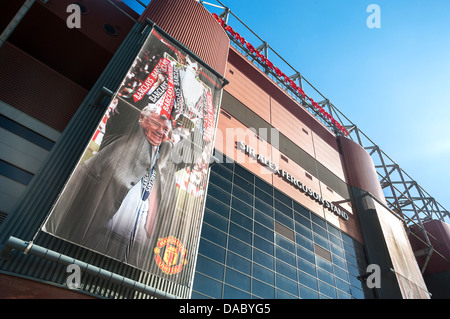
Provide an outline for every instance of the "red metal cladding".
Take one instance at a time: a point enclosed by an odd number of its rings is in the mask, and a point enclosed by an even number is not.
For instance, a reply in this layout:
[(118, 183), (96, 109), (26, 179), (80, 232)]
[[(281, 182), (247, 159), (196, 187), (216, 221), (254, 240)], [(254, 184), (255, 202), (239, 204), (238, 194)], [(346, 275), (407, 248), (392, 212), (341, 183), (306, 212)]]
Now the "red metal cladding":
[(361, 146), (348, 138), (338, 136), (337, 138), (342, 150), (342, 155), (344, 159), (346, 178), (347, 183), (352, 186), (369, 192), (385, 204), (386, 202), (378, 177), (373, 161), (368, 152)]
[(50, 126), (62, 132), (85, 97), (88, 92), (75, 83), (6, 41), (0, 51), (0, 100), (5, 102), (14, 107)]
[[(439, 220), (431, 220), (423, 223), (424, 227), (428, 234), (429, 239), (433, 248), (437, 252), (433, 252), (425, 270), (425, 274), (432, 274), (450, 270), (450, 225)], [(409, 236), (412, 247), (414, 251), (418, 252), (427, 247), (423, 242), (426, 241), (423, 233), (419, 226), (413, 225), (415, 226), (410, 227), (411, 232), (417, 236), (411, 235)], [(422, 268), (426, 262), (427, 256), (426, 254), (420, 254), (417, 257), (418, 265)], [(417, 239), (418, 236), (421, 240)]]
[(141, 22), (148, 18), (181, 43), (194, 53), (217, 72), (224, 76), (228, 56), (229, 44), (229, 39), (224, 30), (204, 7), (194, 0), (152, 0), (140, 18)]

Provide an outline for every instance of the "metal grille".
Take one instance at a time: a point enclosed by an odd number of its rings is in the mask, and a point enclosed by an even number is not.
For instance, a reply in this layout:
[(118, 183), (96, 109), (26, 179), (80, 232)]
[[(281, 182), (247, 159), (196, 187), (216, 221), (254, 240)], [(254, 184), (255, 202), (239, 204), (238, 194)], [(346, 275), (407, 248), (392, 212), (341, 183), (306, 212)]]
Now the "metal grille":
[(314, 252), (319, 256), (325, 259), (330, 262), (332, 262), (331, 255), (331, 253), (327, 250), (316, 244), (314, 244)]
[(275, 232), (285, 237), (294, 242), (295, 242), (295, 238), (294, 231), (287, 227), (276, 221), (275, 220), (274, 228)]

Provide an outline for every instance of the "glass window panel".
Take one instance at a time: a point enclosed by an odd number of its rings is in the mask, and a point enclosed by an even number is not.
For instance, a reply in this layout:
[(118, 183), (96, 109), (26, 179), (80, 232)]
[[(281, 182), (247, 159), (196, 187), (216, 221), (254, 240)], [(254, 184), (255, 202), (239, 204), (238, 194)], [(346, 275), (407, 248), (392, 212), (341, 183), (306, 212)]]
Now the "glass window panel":
[(222, 164), (221, 165), (225, 167), (227, 169), (231, 171), (234, 171), (234, 160), (226, 156), (224, 156), (224, 159)]
[(241, 256), (246, 258), (251, 259), (251, 246), (248, 245), (238, 240), (231, 237), (229, 237), (228, 242), (228, 249), (240, 255)]
[(350, 274), (349, 279), (350, 283), (352, 287), (352, 291), (354, 286), (355, 287), (362, 290), (363, 288), (363, 283), (360, 281), (355, 277), (351, 275)]
[(315, 290), (319, 289), (318, 288), (318, 285), (317, 280), (315, 277), (308, 275), (308, 274), (301, 271), (298, 272), (299, 279), (299, 283), (300, 283), (306, 286)]
[(225, 285), (224, 288), (223, 298), (226, 299), (250, 299), (250, 294), (243, 291), (227, 285)]
[(229, 232), (230, 235), (241, 240), (250, 245), (251, 245), (252, 233), (237, 225), (233, 223), (230, 223)]
[(311, 222), (310, 220), (296, 213), (294, 213), (294, 217), (295, 221), (309, 229), (312, 229)]
[(200, 255), (199, 255), (197, 259), (196, 271), (209, 276), (210, 277), (212, 277), (221, 281), (223, 280), (223, 276), (224, 266), (207, 258)]
[(251, 262), (248, 260), (240, 256), (229, 251), (227, 254), (227, 258), (226, 263), (227, 267), (237, 270), (246, 274), (250, 274), (251, 268)]
[(323, 282), (320, 282), (319, 280), (319, 292), (331, 298), (336, 298), (336, 289), (333, 287)]
[(313, 213), (312, 215), (311, 213), (311, 218), (313, 222), (325, 229), (327, 228), (326, 221), (322, 219), (322, 218), (317, 215)]
[(233, 286), (248, 292), (250, 292), (251, 281), (249, 277), (232, 269), (228, 268), (226, 268), (225, 278), (225, 282)]
[(328, 235), (326, 230), (314, 223), (313, 222), (312, 227), (313, 232), (314, 232), (320, 235), (326, 239), (328, 239)]
[(319, 268), (317, 269), (318, 277), (319, 279), (333, 286), (335, 285), (334, 280), (334, 276), (330, 273), (326, 271)]
[(357, 266), (358, 265), (356, 257), (353, 256), (346, 253), (345, 256), (346, 261), (351, 264), (355, 266)]
[(303, 226), (296, 222), (295, 223), (295, 229), (296, 233), (297, 233), (311, 240), (312, 240), (312, 231)]
[(262, 298), (265, 299), (274, 299), (275, 297), (275, 288), (264, 283), (258, 280), (253, 279), (252, 282), (252, 294)]
[(330, 251), (327, 250), (316, 244), (314, 244), (314, 252), (317, 256), (325, 259), (329, 261), (330, 262), (332, 261), (331, 256), (331, 255)]
[(315, 257), (314, 253), (301, 246), (297, 245), (297, 255), (302, 258), (310, 262), (315, 264)]
[(210, 184), (208, 188), (208, 196), (211, 196), (228, 205), (230, 204), (231, 195), (227, 192), (224, 191), (217, 186)]
[(221, 177), (226, 179), (230, 181), (232, 180), (232, 177), (233, 173), (222, 164), (218, 163), (217, 163), (213, 165), (212, 164), (211, 171), (213, 172), (218, 174), (216, 175), (220, 175)]
[(329, 250), (329, 244), (327, 240), (320, 236), (316, 234), (313, 235), (314, 242), (327, 250)]
[(354, 247), (347, 244), (348, 243), (343, 242), (343, 246), (345, 251), (346, 252), (350, 254), (355, 256), (356, 254)]
[(333, 262), (336, 266), (338, 266), (343, 269), (346, 269), (346, 262), (342, 259), (334, 255), (332, 256)]
[(300, 291), (300, 298), (305, 299), (318, 299), (319, 297), (318, 292), (315, 291), (301, 285), (299, 285)]
[(277, 200), (275, 200), (274, 203), (275, 204), (274, 206), (277, 210), (281, 212), (291, 219), (293, 218), (293, 213), (292, 208), (291, 208), (287, 206), (281, 202)]
[(314, 251), (314, 245), (312, 241), (302, 236), (298, 235), (296, 235), (296, 240), (297, 244), (302, 246), (303, 247), (311, 251)]
[(354, 242), (352, 238), (348, 235), (344, 233), (341, 233), (342, 240), (346, 243), (351, 246), (354, 246), (353, 242)]
[(255, 222), (254, 229), (254, 233), (270, 241), (270, 242), (274, 242), (274, 232), (264, 226), (260, 225), (260, 224)]
[[(261, 200), (265, 202), (265, 203), (271, 207), (273, 207), (273, 197), (262, 191), (257, 188), (255, 188), (255, 196), (256, 198)], [(264, 212), (266, 211), (259, 209)]]
[(208, 224), (217, 228), (225, 232), (229, 231), (228, 230), (228, 220), (224, 218), (219, 215), (214, 213), (208, 209), (205, 209), (204, 217), (203, 221)]
[(337, 298), (340, 299), (351, 299), (351, 296), (350, 295), (343, 292), (339, 290), (337, 290)]
[(229, 193), (231, 193), (231, 189), (232, 185), (231, 181), (226, 179), (212, 171), (211, 172), (210, 174), (209, 185), (214, 185), (225, 191)]
[(253, 205), (253, 195), (241, 189), (240, 187), (236, 186), (234, 187), (233, 188), (233, 195), (246, 203), (250, 205)]
[(235, 197), (232, 198), (232, 203), (231, 207), (238, 211), (239, 212), (251, 218), (253, 217), (253, 208)]
[(287, 278), (277, 274), (276, 277), (276, 287), (285, 291), (295, 296), (298, 296), (298, 286), (297, 282), (292, 281)]
[(292, 229), (294, 229), (294, 223), (293, 219), (290, 218), (278, 211), (275, 211), (275, 220), (279, 221), (282, 224)]
[(284, 291), (277, 289), (276, 290), (276, 299), (297, 299), (297, 297), (290, 294)]
[(275, 284), (275, 275), (272, 271), (257, 264), (253, 264), (253, 277), (258, 279), (268, 284), (273, 285)]
[(266, 240), (265, 240), (260, 237), (256, 235), (254, 235), (254, 247), (259, 249), (273, 256), (274, 254), (274, 245)]
[(242, 178), (237, 175), (234, 175), (234, 177), (233, 181), (235, 185), (237, 185), (243, 189), (251, 194), (253, 194), (253, 183), (250, 182)]
[(202, 225), (201, 237), (202, 237), (221, 246), (225, 247), (226, 243), (227, 235), (224, 233), (206, 224)]
[(315, 265), (301, 258), (297, 258), (298, 265), (298, 269), (302, 270), (304, 272), (315, 277), (317, 276), (316, 273), (316, 269)]
[(352, 296), (357, 299), (365, 299), (365, 298), (364, 294), (362, 290), (358, 289), (352, 287)]
[(336, 287), (341, 290), (349, 294), (351, 293), (350, 286), (347, 282), (340, 279), (336, 277), (335, 279), (336, 283)]
[(213, 298), (220, 299), (222, 296), (222, 283), (215, 280), (207, 277), (199, 273), (196, 273), (194, 278), (193, 289), (193, 290), (211, 297)]
[(191, 299), (212, 299), (208, 297), (200, 294), (193, 291), (191, 295)]
[(343, 280), (348, 281), (348, 275), (346, 271), (338, 267), (334, 266), (333, 265), (334, 271), (335, 276)]
[(316, 260), (316, 265), (321, 268), (331, 273), (333, 272), (333, 267), (331, 263), (323, 258), (317, 257)]
[(356, 277), (360, 275), (359, 269), (350, 264), (347, 263), (347, 269), (349, 273), (350, 274)]
[(263, 180), (255, 176), (255, 186), (256, 186), (265, 192), (270, 195), (273, 195), (273, 187), (269, 184)]
[[(268, 208), (267, 206), (262, 206), (263, 203), (259, 201), (259, 204), (257, 199), (255, 199), (255, 211), (258, 210), (258, 212), (262, 213), (268, 217), (266, 218), (270, 218), (271, 222), (271, 227), (268, 228), (274, 229), (273, 228), (273, 217), (274, 213), (272, 208)], [(265, 210), (260, 210), (263, 209)]]
[(244, 228), (248, 230), (252, 231), (252, 227), (253, 221), (249, 218), (240, 213), (233, 209), (231, 211), (231, 218), (230, 216), (231, 221)]
[(295, 281), (297, 281), (297, 272), (296, 268), (292, 267), (285, 263), (281, 261), (277, 260), (276, 263), (276, 272), (285, 276)]
[(293, 230), (277, 221), (275, 221), (274, 224), (274, 232), (279, 235), (284, 237), (289, 240), (293, 242), (295, 242), (295, 233)]
[(257, 210), (255, 210), (254, 213), (254, 220), (262, 224), (272, 230), (273, 230), (274, 226), (274, 224), (273, 219), (266, 215), (262, 213)]
[(274, 258), (271, 256), (257, 249), (253, 249), (253, 261), (270, 269), (274, 270)]
[(340, 232), (341, 234), (340, 230), (330, 224), (328, 224), (328, 231), (339, 239), (340, 239)]
[(241, 166), (236, 164), (235, 167), (234, 173), (239, 175), (241, 177), (252, 183), (254, 182), (254, 175), (250, 172)]
[(274, 197), (278, 200), (286, 205), (290, 208), (292, 207), (292, 199), (288, 197), (288, 196), (276, 189), (274, 189)]
[(281, 260), (293, 266), (294, 267), (296, 267), (296, 258), (294, 254), (292, 254), (285, 250), (277, 246), (275, 247), (276, 253), (276, 258)]
[(199, 254), (200, 254), (213, 259), (219, 262), (224, 263), (225, 261), (225, 249), (218, 246), (206, 240), (202, 239), (200, 240), (199, 249)]
[(293, 203), (293, 207), (296, 212), (305, 217), (309, 220), (311, 217), (310, 211), (306, 208), (300, 204), (294, 201)]
[(206, 203), (206, 208), (210, 209), (212, 211), (228, 219), (229, 217), (229, 211), (230, 209), (228, 205), (226, 205), (222, 202), (221, 202), (214, 198), (210, 196), (207, 196)]
[(340, 239), (330, 233), (329, 236), (330, 241), (334, 244), (339, 247), (342, 247), (342, 243)]
[(294, 254), (295, 254), (295, 243), (283, 236), (276, 233), (275, 236), (275, 243), (281, 247), (289, 251)]
[[(340, 248), (340, 247), (333, 244), (331, 244), (330, 247), (331, 252), (336, 255), (342, 258), (344, 257), (344, 253), (343, 249)], [(330, 237), (332, 237), (331, 235)]]

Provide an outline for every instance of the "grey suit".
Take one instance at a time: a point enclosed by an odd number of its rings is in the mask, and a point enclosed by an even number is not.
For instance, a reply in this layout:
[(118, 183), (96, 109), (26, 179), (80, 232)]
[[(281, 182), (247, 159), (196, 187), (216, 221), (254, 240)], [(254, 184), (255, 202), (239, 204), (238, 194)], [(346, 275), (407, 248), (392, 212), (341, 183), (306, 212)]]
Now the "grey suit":
[[(127, 243), (108, 236), (104, 227), (110, 218), (116, 213), (129, 190), (144, 176), (151, 166), (152, 148), (147, 140), (141, 127), (137, 122), (129, 132), (117, 138), (104, 147), (95, 155), (77, 167), (55, 205), (44, 229), (58, 237), (108, 255), (119, 260), (123, 260), (123, 245)], [(160, 145), (158, 161), (155, 166), (160, 202), (158, 208), (157, 219), (153, 224), (154, 230), (161, 216), (174, 208), (170, 206), (170, 196), (175, 190), (174, 174), (176, 169), (169, 158), (173, 143), (166, 141)], [(151, 249), (156, 238), (149, 238), (145, 249)], [(145, 253), (141, 246), (138, 253)], [(134, 260), (138, 259), (135, 255)]]

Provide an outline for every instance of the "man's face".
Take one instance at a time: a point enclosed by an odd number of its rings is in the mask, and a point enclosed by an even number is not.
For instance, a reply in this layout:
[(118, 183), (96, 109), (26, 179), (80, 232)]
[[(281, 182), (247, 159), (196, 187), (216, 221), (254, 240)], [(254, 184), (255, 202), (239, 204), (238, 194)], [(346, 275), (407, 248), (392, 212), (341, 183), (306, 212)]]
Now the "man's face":
[(170, 125), (170, 120), (163, 118), (157, 113), (153, 113), (148, 116), (141, 114), (140, 118), (140, 122), (141, 126), (144, 130), (144, 132), (150, 144), (154, 146), (159, 146), (162, 142), (162, 141), (166, 139), (169, 131)]

